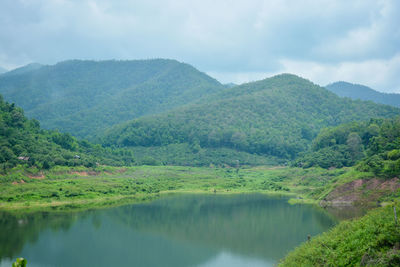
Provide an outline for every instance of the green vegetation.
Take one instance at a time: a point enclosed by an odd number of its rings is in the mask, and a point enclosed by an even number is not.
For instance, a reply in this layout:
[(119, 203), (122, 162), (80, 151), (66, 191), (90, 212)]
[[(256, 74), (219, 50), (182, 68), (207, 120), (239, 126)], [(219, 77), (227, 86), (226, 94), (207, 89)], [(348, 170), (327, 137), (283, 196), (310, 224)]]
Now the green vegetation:
[[(51, 130), (41, 130), (37, 120), (26, 118), (22, 109), (6, 102), (0, 97), (0, 209), (15, 210), (40, 209), (69, 211), (73, 209), (86, 209), (149, 200), (168, 193), (248, 193), (255, 192), (293, 195), (292, 203), (341, 202), (350, 194), (350, 201), (373, 202), (390, 201), (399, 197), (398, 178), (400, 171), (400, 116), (400, 109), (373, 103), (340, 98), (311, 82), (289, 74), (280, 75), (260, 81), (237, 86), (225, 86), (188, 65), (170, 60), (148, 60), (144, 61), (68, 61), (51, 66), (33, 65), (0, 75), (0, 90), (7, 99), (17, 102), (27, 110), (27, 115), (38, 118), (46, 128), (57, 128), (72, 134)], [(343, 223), (330, 232), (307, 243), (288, 256), (282, 264), (287, 266), (310, 265), (330, 266), (361, 265), (394, 266), (400, 262), (398, 226), (390, 217), (390, 208), (382, 208), (357, 221)], [(72, 135), (91, 138), (103, 145), (76, 139)], [(294, 167), (284, 168), (291, 161)], [(103, 128), (113, 126), (104, 133)]]
[(307, 202), (313, 202), (322, 198), (335, 182), (346, 178), (353, 169), (326, 170), (318, 168), (303, 169), (299, 168), (267, 167), (237, 168), (218, 168), (163, 166), (111, 167), (99, 166), (94, 168), (76, 167), (60, 167), (44, 171), (19, 167), (14, 168), (6, 175), (0, 176), (0, 208), (11, 209), (24, 209), (56, 206), (62, 209), (93, 207), (105, 205), (112, 205), (157, 197), (160, 193), (177, 192), (240, 193), (245, 192), (249, 193), (253, 192), (268, 193), (288, 194), (298, 197), (298, 201)]
[(22, 258), (17, 258), (15, 262), (12, 265), (12, 267), (26, 267), (27, 261), (26, 259)]
[(392, 119), (372, 119), (367, 122), (355, 122), (331, 128), (324, 128), (314, 140), (312, 144), (312, 150), (302, 155), (295, 161), (294, 165), (303, 167), (318, 166), (323, 168), (353, 166), (358, 162), (357, 169), (361, 171), (374, 173), (374, 176), (390, 178), (400, 175), (400, 117)]
[(336, 82), (326, 86), (326, 88), (339, 96), (344, 97), (348, 97), (352, 99), (357, 99), (371, 101), (382, 104), (390, 105), (396, 107), (400, 107), (400, 94), (392, 93), (384, 93), (376, 91), (366, 86), (344, 82)]
[(294, 159), (299, 152), (306, 151), (314, 138), (322, 128), (356, 120), (366, 120), (372, 117), (392, 117), (399, 114), (400, 110), (393, 107), (378, 105), (371, 102), (354, 101), (340, 98), (326, 90), (308, 81), (293, 75), (285, 74), (260, 81), (246, 84), (226, 89), (212, 96), (203, 98), (200, 102), (176, 109), (163, 114), (145, 117), (114, 127), (106, 133), (102, 143), (109, 146), (130, 147), (142, 146), (146, 147), (165, 146), (172, 144), (185, 144), (197, 148), (228, 148), (253, 154), (275, 157), (286, 160)]
[(0, 174), (6, 174), (8, 170), (18, 165), (23, 165), (27, 168), (32, 167), (36, 170), (41, 169), (48, 169), (56, 165), (67, 166), (82, 166), (91, 167), (97, 164), (118, 165), (129, 165), (133, 163), (132, 152), (120, 149), (118, 150), (105, 149), (98, 145), (94, 145), (84, 140), (80, 141), (68, 134), (55, 131), (49, 131), (41, 130), (38, 121), (34, 119), (30, 120), (25, 117), (22, 109), (15, 106), (4, 101), (0, 94)]
[(126, 148), (133, 153), (137, 165), (164, 165), (187, 166), (215, 166), (219, 167), (230, 166), (232, 167), (241, 166), (280, 165), (286, 161), (272, 156), (267, 157), (262, 155), (253, 154), (229, 148), (202, 148), (198, 145), (184, 143), (180, 144), (170, 144), (165, 146), (145, 147), (142, 146)]
[[(400, 221), (395, 219), (392, 205), (369, 212), (365, 217), (352, 221), (344, 221), (329, 231), (303, 244), (292, 252), (281, 262), (279, 266), (373, 266), (400, 266)], [(400, 205), (396, 204), (395, 206), (399, 211)]]
[(62, 132), (67, 132), (77, 137), (90, 139), (106, 127), (148, 114), (159, 113), (197, 100), (203, 96), (217, 92), (225, 88), (222, 84), (187, 64), (180, 63), (174, 60), (155, 59), (154, 60), (116, 61), (86, 61), (74, 60), (62, 62), (52, 66), (32, 65), (12, 71), (0, 76), (0, 92), (8, 102), (14, 102), (25, 110), (28, 117), (38, 119), (44, 128), (51, 129), (58, 129)]

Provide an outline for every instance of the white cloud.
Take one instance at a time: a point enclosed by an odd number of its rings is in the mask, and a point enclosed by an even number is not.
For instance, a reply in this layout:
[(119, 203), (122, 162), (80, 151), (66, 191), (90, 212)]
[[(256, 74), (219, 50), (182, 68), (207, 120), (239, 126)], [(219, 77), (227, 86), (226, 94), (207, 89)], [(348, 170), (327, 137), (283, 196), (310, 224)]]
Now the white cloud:
[[(393, 61), (400, 51), (400, 1), (394, 0), (337, 0), (301, 0), (297, 1), (283, 0), (228, 0), (224, 1), (202, 0), (143, 0), (127, 1), (105, 0), (1, 0), (0, 6), (0, 66), (10, 67), (35, 62), (49, 64), (72, 58), (89, 59), (135, 59), (163, 57), (172, 58), (189, 63), (203, 71), (213, 74), (224, 82), (243, 82), (262, 78), (273, 73), (294, 70), (289, 72), (303, 71), (304, 66), (310, 69), (306, 74), (316, 78), (316, 82), (330, 79), (308, 73), (319, 73), (325, 77), (340, 77), (363, 81), (374, 80), (366, 84), (382, 90), (395, 90), (398, 82)], [(368, 69), (379, 71), (380, 75), (368, 76)], [(375, 64), (380, 64), (381, 68), (375, 68)], [(329, 76), (327, 70), (335, 72)]]
[(344, 81), (366, 85), (374, 89), (379, 91), (400, 93), (400, 53), (387, 60), (383, 59), (377, 59), (354, 62), (343, 62), (332, 64), (322, 64), (318, 62), (306, 61), (295, 61), (287, 59), (281, 61), (282, 67), (279, 72), (283, 72), (294, 73), (323, 86), (336, 81)]

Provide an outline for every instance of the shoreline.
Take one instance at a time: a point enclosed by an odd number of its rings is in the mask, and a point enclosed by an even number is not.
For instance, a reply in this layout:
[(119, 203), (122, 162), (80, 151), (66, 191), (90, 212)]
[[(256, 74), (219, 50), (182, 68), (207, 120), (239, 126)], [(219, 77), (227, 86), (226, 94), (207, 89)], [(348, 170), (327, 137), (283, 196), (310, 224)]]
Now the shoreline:
[(132, 204), (137, 204), (144, 203), (158, 199), (169, 195), (182, 194), (195, 194), (218, 195), (256, 194), (260, 194), (268, 196), (277, 196), (288, 197), (288, 204), (310, 204), (317, 205), (317, 201), (310, 199), (299, 199), (302, 201), (291, 201), (295, 199), (296, 195), (292, 193), (271, 191), (272, 192), (258, 191), (220, 191), (216, 192), (197, 190), (174, 190), (172, 191), (165, 191), (149, 194), (125, 196), (119, 195), (105, 198), (81, 199), (60, 201), (58, 200), (47, 202), (40, 201), (34, 202), (30, 201), (28, 202), (0, 203), (0, 212), (60, 212), (83, 211), (87, 210), (109, 208)]
[[(290, 167), (283, 167), (259, 166), (243, 168), (238, 171), (232, 168), (217, 168), (178, 166), (151, 166), (117, 167), (102, 166), (101, 168), (78, 168), (70, 167), (56, 168), (33, 174), (30, 169), (17, 168), (11, 176), (0, 176), (0, 211), (20, 212), (36, 210), (59, 211), (94, 209), (141, 202), (171, 194), (227, 194), (256, 193), (274, 196), (288, 196), (288, 204), (309, 204), (321, 207), (334, 206), (322, 200), (336, 188), (357, 178), (360, 179), (360, 174), (349, 168), (330, 170), (315, 168), (305, 169)], [(346, 206), (358, 206), (365, 203), (346, 203)]]

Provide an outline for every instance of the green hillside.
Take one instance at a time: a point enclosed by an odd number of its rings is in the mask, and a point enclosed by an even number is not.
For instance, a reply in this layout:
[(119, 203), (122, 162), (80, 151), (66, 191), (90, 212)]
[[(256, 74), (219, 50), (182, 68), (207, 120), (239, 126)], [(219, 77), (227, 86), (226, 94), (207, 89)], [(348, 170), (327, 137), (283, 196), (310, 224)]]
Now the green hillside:
[(14, 102), (25, 110), (27, 117), (38, 119), (43, 127), (49, 129), (58, 129), (78, 137), (90, 138), (107, 127), (148, 114), (154, 114), (198, 100), (202, 96), (217, 92), (225, 87), (212, 78), (190, 66), (173, 60), (156, 59), (152, 60), (116, 61), (88, 61), (74, 60), (62, 62), (51, 66), (33, 64), (0, 76), (0, 92), (8, 102)]
[(377, 103), (385, 104), (397, 107), (400, 107), (400, 94), (392, 93), (384, 93), (376, 91), (366, 86), (344, 82), (336, 82), (326, 86), (327, 89), (338, 95), (342, 97), (348, 97), (352, 99), (368, 100)]
[(396, 205), (381, 208), (371, 211), (365, 216), (357, 220), (351, 221), (344, 221), (331, 230), (304, 243), (291, 252), (282, 260), (278, 266), (284, 267), (311, 266), (399, 266), (400, 260), (399, 240), (400, 240), (399, 222), (397, 218), (394, 214), (394, 207), (399, 208), (398, 202)]
[(188, 105), (160, 115), (149, 116), (116, 126), (109, 130), (103, 139), (103, 143), (110, 146), (153, 147), (160, 147), (172, 144), (187, 143), (198, 150), (202, 148), (228, 148), (249, 153), (272, 156), (285, 159), (293, 159), (298, 153), (307, 149), (313, 139), (322, 128), (356, 120), (364, 120), (374, 117), (390, 117), (400, 114), (400, 110), (393, 107), (375, 104), (371, 102), (356, 101), (341, 98), (323, 88), (297, 76), (288, 74), (283, 74), (271, 78), (226, 89), (212, 96), (207, 96), (199, 103)]
[(130, 151), (105, 149), (98, 145), (91, 144), (86, 141), (79, 141), (67, 133), (61, 133), (54, 131), (41, 130), (38, 121), (34, 119), (30, 120), (25, 117), (22, 109), (15, 106), (4, 101), (0, 94), (0, 174), (7, 173), (8, 170), (18, 165), (24, 165), (27, 167), (35, 167), (38, 169), (47, 169), (55, 165), (64, 166), (82, 166), (91, 167), (96, 165), (96, 163), (112, 165), (129, 165), (134, 162)]
[(295, 165), (303, 167), (319, 166), (325, 168), (335, 167), (352, 166), (359, 162), (357, 168), (362, 171), (372, 171), (376, 176), (385, 177), (393, 177), (400, 174), (400, 117), (390, 119), (372, 119), (367, 122), (356, 122), (340, 125), (336, 127), (328, 128), (323, 129), (320, 134), (316, 137), (312, 144), (311, 151), (305, 153), (296, 160)]

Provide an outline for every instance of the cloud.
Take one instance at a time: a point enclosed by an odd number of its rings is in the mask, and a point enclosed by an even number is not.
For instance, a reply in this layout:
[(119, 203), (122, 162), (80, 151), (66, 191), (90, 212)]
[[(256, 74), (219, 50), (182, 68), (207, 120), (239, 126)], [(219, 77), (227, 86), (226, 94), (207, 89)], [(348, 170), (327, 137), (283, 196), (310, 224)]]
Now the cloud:
[[(10, 68), (33, 62), (51, 64), (71, 58), (88, 59), (117, 59), (172, 58), (189, 63), (203, 71), (236, 81), (255, 78), (265, 74), (275, 73), (288, 67), (289, 62), (308, 62), (320, 66), (312, 68), (317, 72), (319, 67), (325, 69), (331, 66), (355, 64), (377, 61), (388, 61), (400, 52), (400, 2), (395, 0), (380, 1), (372, 0), (339, 1), (323, 0), (303, 0), (299, 1), (281, 0), (261, 0), (247, 1), (243, 0), (217, 1), (206, 0), (200, 1), (159, 0), (127, 1), (103, 0), (1, 0), (0, 8), (0, 66)], [(377, 83), (378, 87), (389, 90), (395, 81)], [(385, 77), (392, 77), (388, 72)]]
[(389, 59), (368, 60), (357, 62), (342, 62), (334, 64), (323, 64), (316, 62), (281, 60), (282, 66), (281, 72), (295, 73), (314, 82), (324, 86), (335, 81), (347, 81), (349, 82), (363, 84), (380, 91), (400, 93), (400, 53)]

